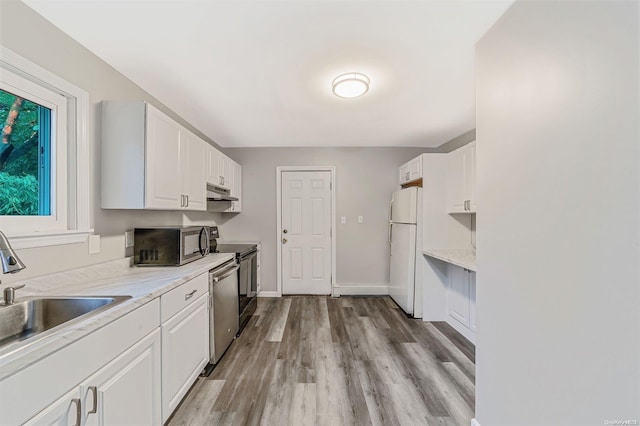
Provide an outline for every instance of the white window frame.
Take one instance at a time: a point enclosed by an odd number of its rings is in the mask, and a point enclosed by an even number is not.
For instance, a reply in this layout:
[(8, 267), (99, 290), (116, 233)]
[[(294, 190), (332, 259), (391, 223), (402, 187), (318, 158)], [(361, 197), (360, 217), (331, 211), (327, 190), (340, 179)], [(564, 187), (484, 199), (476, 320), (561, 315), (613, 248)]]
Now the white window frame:
[[(87, 92), (31, 62), (3, 46), (0, 46), (0, 79), (5, 90), (21, 95), (53, 110), (53, 114), (62, 120), (63, 125), (52, 126), (52, 137), (55, 141), (51, 167), (52, 195), (51, 216), (0, 216), (0, 229), (6, 234), (14, 248), (28, 248), (85, 242), (93, 231), (90, 227), (90, 190), (88, 134), (89, 96)], [(52, 120), (52, 124), (58, 120)]]

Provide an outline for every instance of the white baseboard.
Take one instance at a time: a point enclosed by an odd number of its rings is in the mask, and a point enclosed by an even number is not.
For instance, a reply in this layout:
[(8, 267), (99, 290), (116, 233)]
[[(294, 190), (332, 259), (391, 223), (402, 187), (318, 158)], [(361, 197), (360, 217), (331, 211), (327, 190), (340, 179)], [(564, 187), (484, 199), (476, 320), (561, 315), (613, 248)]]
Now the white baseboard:
[(281, 295), (276, 291), (260, 291), (257, 296), (258, 297), (280, 297)]
[(481, 426), (479, 422), (474, 418), (471, 421), (471, 426)]
[(389, 284), (341, 284), (334, 286), (334, 293), (336, 296), (347, 295), (370, 295), (374, 296), (385, 295), (389, 295)]

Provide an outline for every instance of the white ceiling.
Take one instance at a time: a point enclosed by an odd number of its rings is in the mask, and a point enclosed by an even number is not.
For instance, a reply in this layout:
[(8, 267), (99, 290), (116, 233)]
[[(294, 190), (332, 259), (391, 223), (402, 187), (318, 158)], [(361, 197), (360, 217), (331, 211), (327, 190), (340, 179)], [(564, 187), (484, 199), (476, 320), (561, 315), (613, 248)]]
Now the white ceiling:
[[(162, 102), (222, 147), (293, 146), (408, 146), (435, 147), (475, 127), (474, 86), (474, 45), (513, 1), (456, 0), (434, 1), (224, 1), (110, 0), (74, 1), (24, 0), (28, 5)], [(332, 94), (330, 84), (338, 74), (352, 71), (365, 72), (371, 79), (370, 91), (360, 99), (341, 99)]]

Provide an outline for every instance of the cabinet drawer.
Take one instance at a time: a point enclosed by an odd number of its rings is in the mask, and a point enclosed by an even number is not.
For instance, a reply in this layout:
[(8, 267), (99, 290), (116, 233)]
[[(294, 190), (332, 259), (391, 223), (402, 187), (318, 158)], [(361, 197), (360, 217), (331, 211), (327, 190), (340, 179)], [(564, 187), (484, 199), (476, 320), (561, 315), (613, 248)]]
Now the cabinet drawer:
[(204, 273), (197, 277), (196, 277), (180, 286), (161, 296), (161, 323), (165, 322), (177, 313), (197, 300), (204, 294), (208, 293), (208, 273)]

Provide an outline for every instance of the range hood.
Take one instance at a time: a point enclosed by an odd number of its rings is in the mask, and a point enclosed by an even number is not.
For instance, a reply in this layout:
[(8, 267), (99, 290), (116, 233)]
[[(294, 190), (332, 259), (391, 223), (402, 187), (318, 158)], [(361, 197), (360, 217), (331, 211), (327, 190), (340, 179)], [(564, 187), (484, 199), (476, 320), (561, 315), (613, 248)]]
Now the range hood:
[(238, 201), (239, 199), (230, 195), (230, 190), (210, 184), (207, 184), (207, 201)]

